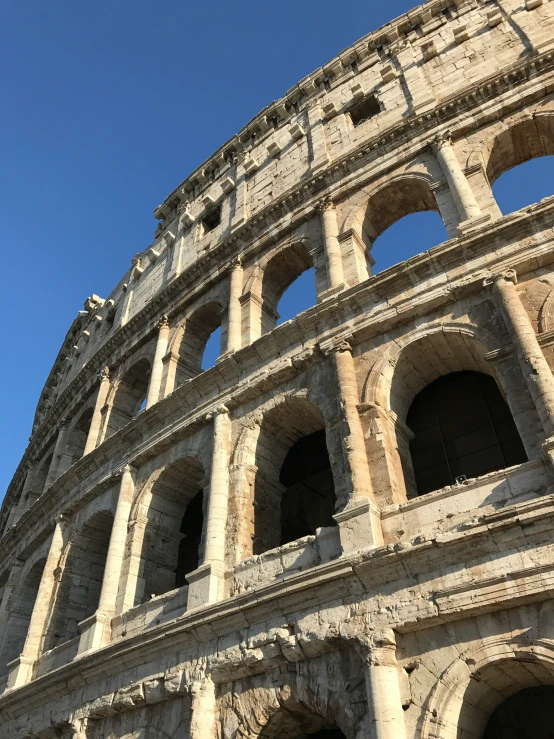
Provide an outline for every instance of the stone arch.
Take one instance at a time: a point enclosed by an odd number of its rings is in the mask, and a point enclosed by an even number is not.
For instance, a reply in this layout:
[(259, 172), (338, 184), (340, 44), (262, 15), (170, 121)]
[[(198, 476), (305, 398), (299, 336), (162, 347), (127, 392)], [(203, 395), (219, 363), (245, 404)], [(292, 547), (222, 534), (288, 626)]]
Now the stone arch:
[(80, 410), (70, 427), (67, 438), (67, 442), (58, 471), (58, 476), (82, 458), (90, 429), (94, 409), (93, 405), (88, 404), (85, 408)]
[[(520, 435), (525, 444), (525, 430), (518, 426), (519, 420), (512, 406), (513, 398), (505, 385), (503, 375), (495, 373), (494, 368), (485, 355), (498, 347), (498, 341), (486, 330), (473, 325), (450, 322), (423, 327), (398, 339), (385, 351), (369, 372), (364, 387), (363, 395), (364, 403), (372, 409), (379, 418), (385, 440), (384, 462), (387, 466), (386, 476), (391, 486), (393, 500), (400, 501), (417, 495), (417, 488), (412, 461), (410, 446), (413, 434), (406, 424), (408, 411), (416, 395), (439, 377), (461, 371), (479, 372), (494, 378), (510, 409)], [(366, 441), (369, 459), (375, 458), (370, 434)], [(372, 470), (372, 475), (380, 474), (378, 470)]]
[[(317, 527), (335, 525), (332, 516), (336, 505), (333, 475), (327, 441), (327, 424), (321, 409), (309, 396), (308, 391), (295, 391), (281, 394), (258, 410), (250, 431), (243, 436), (241, 448), (235, 450), (235, 461), (242, 453), (242, 465), (245, 460), (245, 450), (250, 458), (255, 474), (249, 493), (249, 509), (243, 524), (249, 532), (244, 536), (252, 541), (252, 551), (248, 554), (258, 554), (305, 535), (314, 534)], [(304, 489), (304, 479), (312, 481), (310, 485), (319, 497), (319, 506)], [(299, 469), (298, 478), (294, 474), (289, 478), (288, 469), (291, 465)], [(308, 468), (304, 469), (302, 459), (310, 459)], [(294, 532), (289, 525), (295, 518)], [(299, 456), (291, 462), (290, 454)]]
[(259, 684), (253, 685), (236, 686), (232, 695), (222, 696), (222, 702), (228, 709), (223, 712), (221, 739), (299, 739), (353, 739), (357, 735), (354, 714), (347, 702), (340, 700), (338, 694), (331, 689), (312, 685), (312, 678), (308, 678), (305, 683), (301, 678), (298, 685), (287, 684), (279, 688)]
[(36, 468), (32, 474), (32, 481), (27, 493), (27, 499), (23, 503), (25, 510), (44, 493), (49, 470), (53, 460), (54, 450), (54, 445), (53, 443), (42, 456), (39, 461)]
[(511, 642), (495, 637), (483, 641), (477, 648), (473, 647), (461, 654), (444, 670), (425, 702), (421, 735), (422, 739), (458, 739), (461, 729), (469, 739), (481, 739), (489, 717), (505, 698), (525, 688), (538, 685), (554, 685), (554, 643), (550, 640), (539, 640), (533, 641), (518, 636)]
[[(222, 304), (218, 299), (213, 298), (195, 307), (179, 324), (174, 332), (169, 344), (168, 357), (163, 382), (167, 388), (175, 389), (202, 372), (202, 360), (205, 348), (210, 336), (217, 328), (222, 327), (222, 322), (225, 312)], [(223, 352), (224, 338), (222, 330), (221, 350)]]
[(469, 158), (469, 167), (481, 164), (491, 185), (506, 171), (525, 162), (537, 157), (554, 155), (554, 111), (537, 111), (531, 115), (527, 115), (504, 122), (500, 129), (496, 129), (494, 135), (485, 144), (472, 152)]
[(244, 287), (241, 301), (248, 314), (248, 332), (251, 341), (273, 329), (279, 317), (278, 308), (279, 301), (290, 285), (308, 269), (315, 268), (317, 292), (324, 290), (325, 270), (317, 263), (313, 246), (306, 237), (292, 239), (280, 244), (268, 252), (250, 269)]
[(110, 408), (105, 436), (107, 438), (128, 424), (139, 412), (147, 394), (151, 370), (151, 363), (149, 359), (143, 356), (131, 365), (126, 371), (122, 373), (112, 389), (108, 403)]
[(98, 510), (82, 522), (69, 538), (61, 558), (61, 575), (47, 629), (44, 647), (45, 651), (77, 637), (79, 633), (78, 624), (95, 613), (98, 606), (103, 579), (106, 560), (113, 522), (113, 513), (108, 510)]
[(46, 556), (41, 556), (27, 567), (13, 596), (9, 608), (9, 616), (5, 632), (0, 639), (1, 648), (0, 659), (0, 675), (4, 672), (7, 663), (15, 659), (22, 653), (39, 587), (46, 562)]
[(383, 182), (379, 182), (371, 188), (363, 190), (355, 200), (345, 218), (339, 239), (343, 240), (348, 234), (353, 233), (357, 242), (364, 244), (369, 263), (373, 262), (370, 252), (375, 240), (391, 226), (402, 218), (417, 212), (434, 211), (440, 215), (450, 237), (455, 236), (455, 225), (447, 211), (447, 204), (442, 202), (435, 189), (433, 176), (425, 172), (406, 172)]
[(203, 545), (203, 520), (205, 473), (203, 465), (197, 457), (181, 455), (151, 474), (142, 487), (133, 506), (132, 521), (144, 521), (144, 526), (135, 526), (135, 536), (132, 546), (140, 558), (140, 563), (134, 600), (138, 603), (187, 584), (184, 576), (198, 567)]

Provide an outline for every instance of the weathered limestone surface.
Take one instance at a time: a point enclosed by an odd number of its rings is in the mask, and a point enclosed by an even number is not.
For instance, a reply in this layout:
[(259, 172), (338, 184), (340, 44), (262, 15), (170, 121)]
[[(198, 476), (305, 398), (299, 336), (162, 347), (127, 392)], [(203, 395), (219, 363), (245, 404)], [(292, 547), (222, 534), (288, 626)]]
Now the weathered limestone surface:
[[(136, 257), (108, 299), (92, 295), (71, 326), (39, 401), (31, 439), (0, 511), (0, 739), (242, 739), (317, 736), (382, 739), (480, 739), (496, 706), (523, 688), (554, 685), (554, 235), (554, 197), (503, 217), (490, 187), (503, 172), (534, 157), (554, 154), (554, 4), (553, 0), (430, 1), (356, 42), (265, 109), (176, 188), (154, 213), (159, 221), (152, 244)], [(421, 493), (413, 450), (418, 437), (408, 417), (416, 397), (440, 377), (462, 371), (493, 379), (521, 442), (517, 458), (476, 476), (452, 474), (452, 483)], [(373, 275), (372, 243), (395, 221), (421, 209), (439, 213), (449, 240), (403, 263)], [(313, 501), (303, 512), (311, 525), (296, 529), (302, 489), (282, 475), (289, 453), (307, 438), (324, 445), (329, 465), (313, 473), (323, 491), (333, 490), (332, 511)], [(279, 299), (294, 278), (314, 267), (318, 304), (277, 327)], [(202, 356), (208, 337), (221, 326), (221, 353), (214, 367), (202, 372)]]

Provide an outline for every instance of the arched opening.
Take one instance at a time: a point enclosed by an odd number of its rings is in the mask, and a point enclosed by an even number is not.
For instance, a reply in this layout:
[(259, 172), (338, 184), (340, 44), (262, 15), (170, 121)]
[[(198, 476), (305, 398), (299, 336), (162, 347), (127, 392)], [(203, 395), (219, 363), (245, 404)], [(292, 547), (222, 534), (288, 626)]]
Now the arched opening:
[(147, 395), (151, 369), (150, 362), (144, 357), (132, 366), (121, 379), (116, 389), (111, 410), (109, 414), (106, 437), (108, 437), (128, 424), (139, 412), (144, 405)]
[(408, 177), (392, 182), (373, 194), (368, 203), (362, 221), (358, 227), (362, 241), (371, 252), (371, 261), (376, 262), (371, 270), (374, 274), (424, 251), (448, 239), (449, 236), (439, 213), (438, 204), (428, 181), (419, 177)]
[(30, 569), (15, 595), (9, 611), (9, 616), (5, 634), (2, 643), (2, 651), (0, 659), (0, 673), (4, 672), (7, 664), (18, 657), (22, 652), (25, 642), (42, 575), (46, 562), (44, 557), (35, 563)]
[(316, 303), (315, 271), (312, 257), (305, 242), (297, 242), (278, 252), (266, 265), (262, 279), (261, 334), (271, 331), (277, 324), (293, 318), (299, 313), (307, 309)]
[(488, 722), (482, 739), (553, 739), (554, 735), (553, 717), (554, 687), (543, 685), (524, 689), (504, 701), (494, 712)]
[(63, 464), (59, 464), (64, 469), (57, 469), (60, 474), (81, 459), (83, 455), (93, 415), (93, 408), (90, 407), (83, 411), (71, 431), (67, 442), (67, 446), (63, 456)]
[[(440, 735), (446, 738), (463, 736), (469, 739), (544, 739), (552, 737), (552, 699), (554, 695), (554, 666), (548, 653), (542, 659), (526, 644), (515, 648), (514, 657), (489, 662), (473, 672), (463, 693), (451, 694), (451, 698), (442, 706), (439, 714), (446, 730)], [(551, 733), (541, 733), (544, 729), (543, 716), (547, 719), (546, 728)], [(513, 721), (512, 725), (506, 725), (506, 718)]]
[(283, 708), (275, 713), (259, 734), (260, 739), (297, 739), (346, 739), (345, 735), (337, 726), (315, 713), (304, 708), (299, 703), (294, 706)]
[(448, 235), (441, 217), (436, 211), (429, 211), (413, 213), (398, 220), (377, 237), (372, 246), (371, 255), (375, 261), (372, 270), (374, 275), (392, 266), (424, 252), (448, 239)]
[(184, 457), (174, 462), (162, 471), (143, 498), (142, 507), (147, 520), (141, 552), (143, 578), (137, 589), (137, 601), (141, 602), (187, 584), (186, 575), (199, 566), (203, 527), (203, 486), (204, 471), (200, 462), (192, 457)]
[(182, 385), (185, 381), (194, 377), (203, 371), (213, 366), (223, 350), (222, 344), (223, 340), (221, 329), (222, 319), (222, 306), (216, 302), (208, 302), (194, 311), (186, 320), (180, 343), (176, 350), (178, 355), (175, 373), (175, 387)]
[(306, 397), (280, 404), (266, 414), (261, 426), (256, 448), (256, 473), (253, 506), (254, 510), (253, 527), (253, 554), (259, 554), (309, 534), (315, 534), (317, 528), (336, 525), (332, 517), (335, 507), (335, 490), (326, 440), (324, 419), (320, 411)]
[(554, 176), (554, 155), (533, 159), (512, 168), (499, 176), (492, 188), (495, 199), (503, 215), (519, 210), (554, 194), (554, 187), (552, 183)]
[(45, 454), (32, 475), (32, 481), (27, 493), (27, 498), (24, 502), (25, 509), (29, 508), (45, 491), (45, 485), (49, 470), (53, 460), (53, 447)]
[[(533, 117), (519, 122), (498, 134), (488, 149), (483, 152), (487, 177), (493, 189), (494, 194), (503, 215), (519, 209), (553, 193), (551, 182), (554, 163), (551, 158), (554, 154), (554, 115), (550, 114), (543, 115), (538, 114)], [(510, 170), (510, 174), (500, 180), (501, 175)], [(527, 162), (527, 166), (519, 166)]]
[(417, 489), (419, 495), (453, 484), (459, 479), (475, 477), (527, 461), (527, 456), (509, 408), (492, 377), (476, 371), (458, 371), (441, 377), (431, 383), (416, 396), (408, 411), (407, 424), (415, 436), (410, 443), (410, 451)]
[(45, 650), (52, 649), (57, 645), (77, 637), (79, 633), (78, 624), (95, 613), (98, 606), (113, 521), (113, 515), (106, 510), (97, 513), (82, 526), (71, 539), (63, 567), (63, 571), (45, 641)]

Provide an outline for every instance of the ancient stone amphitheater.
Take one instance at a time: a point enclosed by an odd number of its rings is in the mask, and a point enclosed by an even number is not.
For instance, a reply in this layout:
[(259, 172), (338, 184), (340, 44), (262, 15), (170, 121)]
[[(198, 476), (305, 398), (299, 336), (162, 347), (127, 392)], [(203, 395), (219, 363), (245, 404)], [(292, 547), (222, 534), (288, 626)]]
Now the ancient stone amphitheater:
[[(154, 213), (160, 222), (151, 245), (138, 255), (109, 298), (90, 297), (73, 322), (41, 395), (29, 445), (7, 492), (0, 517), (0, 737), (12, 739), (222, 739), (249, 738), (501, 739), (551, 736), (554, 686), (554, 197), (503, 217), (490, 187), (503, 172), (534, 157), (554, 154), (554, 2), (545, 0), (432, 0), (355, 43), (270, 105), (173, 191)], [(372, 276), (372, 243), (407, 213), (438, 211), (450, 238), (428, 251)], [(318, 304), (277, 327), (277, 306), (286, 287), (313, 266)], [(201, 371), (207, 338), (220, 326), (222, 351), (213, 368)]]

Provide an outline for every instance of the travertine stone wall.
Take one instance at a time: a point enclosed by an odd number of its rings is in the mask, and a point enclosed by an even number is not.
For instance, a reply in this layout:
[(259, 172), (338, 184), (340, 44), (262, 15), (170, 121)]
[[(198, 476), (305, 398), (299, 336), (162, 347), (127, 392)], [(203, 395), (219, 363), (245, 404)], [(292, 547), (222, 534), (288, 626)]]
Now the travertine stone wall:
[[(154, 212), (159, 222), (151, 245), (133, 258), (130, 268), (108, 298), (89, 297), (70, 328), (39, 401), (30, 443), (8, 489), (0, 516), (0, 736), (12, 739), (182, 739), (298, 738), (328, 731), (348, 739), (481, 739), (494, 708), (525, 687), (554, 685), (554, 548), (554, 377), (554, 197), (502, 216), (491, 187), (502, 173), (534, 157), (554, 154), (554, 3), (550, 0), (431, 0), (361, 39), (267, 107), (174, 190)], [(463, 370), (492, 376), (512, 417), (527, 460), (418, 495), (407, 414), (418, 393), (442, 376)], [(283, 463), (297, 442), (323, 432), (329, 459), (325, 474), (333, 481), (334, 515), (293, 542), (282, 536)], [(446, 242), (374, 275), (373, 242), (401, 217), (424, 210), (438, 212), (448, 235)], [(280, 297), (296, 277), (314, 267), (318, 303), (286, 323), (277, 326)], [(221, 326), (221, 352), (214, 367), (201, 371), (204, 344)]]

